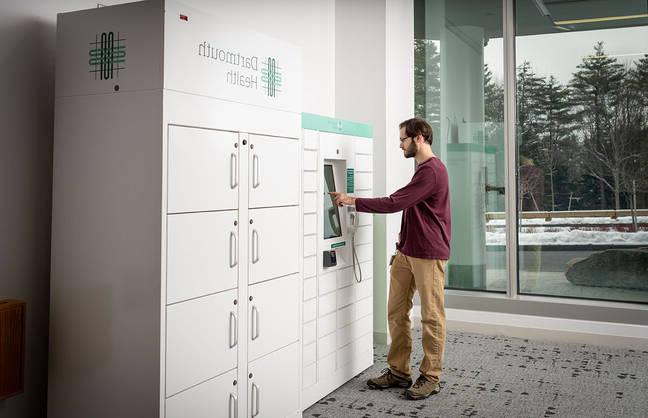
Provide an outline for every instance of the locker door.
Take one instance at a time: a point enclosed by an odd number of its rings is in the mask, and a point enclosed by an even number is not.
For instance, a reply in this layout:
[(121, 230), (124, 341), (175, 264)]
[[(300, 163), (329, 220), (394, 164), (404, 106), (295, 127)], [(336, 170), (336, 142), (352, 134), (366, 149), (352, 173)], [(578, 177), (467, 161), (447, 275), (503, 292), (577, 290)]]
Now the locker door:
[(213, 210), (234, 209), (238, 208), (238, 186), (239, 172), (238, 133), (196, 128), (169, 126), (168, 153), (168, 213), (192, 212)]
[(224, 211), (168, 215), (167, 246), (167, 303), (172, 303), (229, 289), (236, 288), (238, 280), (238, 211)]
[(249, 229), (250, 256), (249, 261), (249, 285), (265, 280), (298, 272), (299, 230), (299, 207), (289, 207), (254, 209), (249, 211), (250, 222)]
[(249, 204), (250, 208), (277, 206), (295, 205), (299, 204), (299, 178), (301, 174), (299, 166), (299, 141), (294, 139), (250, 135), (249, 172), (250, 185), (249, 198)]
[(236, 301), (237, 289), (167, 306), (166, 385), (166, 397), (171, 396), (183, 390), (212, 378), (236, 367), (238, 342), (237, 327), (238, 313)]
[(218, 417), (237, 418), (238, 398), (237, 369), (235, 369), (174, 396), (166, 400), (166, 418), (211, 418)]
[(248, 416), (256, 418), (270, 418), (292, 416), (299, 412), (298, 396), (299, 388), (299, 342), (274, 352), (253, 362), (249, 363), (248, 371), (252, 377), (248, 381)]
[(299, 329), (299, 274), (288, 276), (256, 284), (249, 287), (249, 321), (248, 360), (252, 361), (279, 348), (286, 346), (298, 339)]

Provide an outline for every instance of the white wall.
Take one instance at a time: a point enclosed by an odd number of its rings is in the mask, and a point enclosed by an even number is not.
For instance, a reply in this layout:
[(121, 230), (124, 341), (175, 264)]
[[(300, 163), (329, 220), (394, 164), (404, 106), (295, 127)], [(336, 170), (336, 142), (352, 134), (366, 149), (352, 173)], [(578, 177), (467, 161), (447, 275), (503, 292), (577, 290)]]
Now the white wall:
[[(0, 8), (0, 125), (3, 129), (0, 135), (0, 285), (0, 299), (17, 298), (27, 301), (27, 343), (25, 393), (0, 402), (0, 417), (44, 417), (46, 411), (51, 209), (52, 153), (54, 102), (54, 66), (56, 13), (95, 7), (97, 2), (85, 0), (1, 0)], [(270, 1), (248, 0), (229, 1), (197, 0), (183, 0), (185, 4), (213, 14), (226, 15), (234, 22), (240, 22), (241, 36), (245, 36), (246, 29), (269, 33), (273, 36), (300, 46), (302, 50), (304, 75), (303, 111), (333, 116), (335, 103), (335, 4), (333, 0), (274, 0)], [(126, 1), (101, 1), (108, 6)]]
[(27, 315), (25, 389), (23, 394), (0, 402), (0, 417), (41, 417), (46, 415), (47, 365), (50, 247), (52, 140), (53, 121), (54, 73), (53, 63), (55, 34), (54, 7), (46, 2), (31, 0), (11, 0), (0, 2), (0, 110), (0, 214), (0, 299), (15, 298), (27, 301)]
[[(336, 117), (370, 123), (374, 128), (374, 195), (379, 196), (389, 195), (409, 182), (413, 173), (414, 161), (404, 159), (399, 148), (399, 123), (413, 116), (414, 109), (413, 40), (413, 0), (337, 0), (336, 8)], [(400, 227), (401, 213), (374, 216), (374, 331), (378, 342), (386, 342), (388, 338), (386, 315), (388, 284), (388, 260), (393, 251)]]
[(303, 82), (303, 112), (334, 116), (335, 66), (335, 2), (331, 0), (310, 0), (306, 1), (292, 0), (248, 0), (226, 1), (202, 0), (179, 0), (180, 2), (212, 14), (225, 15), (235, 24), (239, 23), (242, 37), (247, 29), (269, 34), (273, 37), (286, 41), (300, 48), (302, 54)]

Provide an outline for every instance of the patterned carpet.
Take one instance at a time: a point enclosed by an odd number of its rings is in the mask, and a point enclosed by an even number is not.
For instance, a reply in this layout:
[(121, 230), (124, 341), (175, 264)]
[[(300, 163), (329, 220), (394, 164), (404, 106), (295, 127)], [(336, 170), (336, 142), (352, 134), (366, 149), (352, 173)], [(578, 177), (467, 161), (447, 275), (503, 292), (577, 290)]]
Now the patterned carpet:
[[(522, 339), (457, 332), (449, 332), (447, 337), (444, 373), (441, 379), (442, 389), (440, 393), (422, 401), (410, 401), (403, 398), (402, 389), (391, 389), (380, 391), (369, 390), (364, 382), (386, 367), (387, 346), (375, 346), (375, 364), (304, 412), (303, 417), (420, 417), (587, 417), (648, 417), (648, 347), (644, 350), (625, 350), (587, 345), (552, 343)], [(422, 356), (420, 328), (413, 331), (414, 349), (412, 364), (416, 373)]]

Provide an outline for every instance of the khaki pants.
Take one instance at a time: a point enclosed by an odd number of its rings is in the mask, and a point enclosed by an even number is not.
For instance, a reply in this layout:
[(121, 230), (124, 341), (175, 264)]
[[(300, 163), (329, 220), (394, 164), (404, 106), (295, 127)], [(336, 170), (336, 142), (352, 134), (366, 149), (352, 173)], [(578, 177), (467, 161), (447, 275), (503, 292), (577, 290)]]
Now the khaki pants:
[(398, 252), (392, 264), (390, 274), (390, 286), (388, 302), (388, 317), (389, 329), (392, 341), (388, 355), (388, 364), (392, 372), (401, 377), (410, 377), (410, 358), (412, 347), (410, 312), (412, 308), (414, 291), (418, 290), (421, 300), (422, 340), (424, 356), (419, 369), (422, 375), (432, 381), (439, 381), (442, 369), (442, 363), (445, 340), (444, 281), (444, 276), (447, 260), (414, 258), (406, 256)]

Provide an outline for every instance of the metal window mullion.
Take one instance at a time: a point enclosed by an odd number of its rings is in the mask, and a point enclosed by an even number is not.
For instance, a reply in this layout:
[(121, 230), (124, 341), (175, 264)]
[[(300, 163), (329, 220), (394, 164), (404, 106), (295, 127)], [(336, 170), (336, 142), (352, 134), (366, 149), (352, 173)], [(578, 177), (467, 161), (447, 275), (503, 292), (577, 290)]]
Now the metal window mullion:
[(516, 70), (515, 53), (515, 0), (503, 0), (504, 80), (504, 111), (505, 173), (506, 181), (505, 185), (506, 189), (505, 211), (506, 215), (506, 249), (507, 281), (507, 297), (516, 299), (518, 295), (518, 245), (517, 222), (517, 152), (516, 129), (516, 99), (515, 94), (516, 90), (515, 83)]

